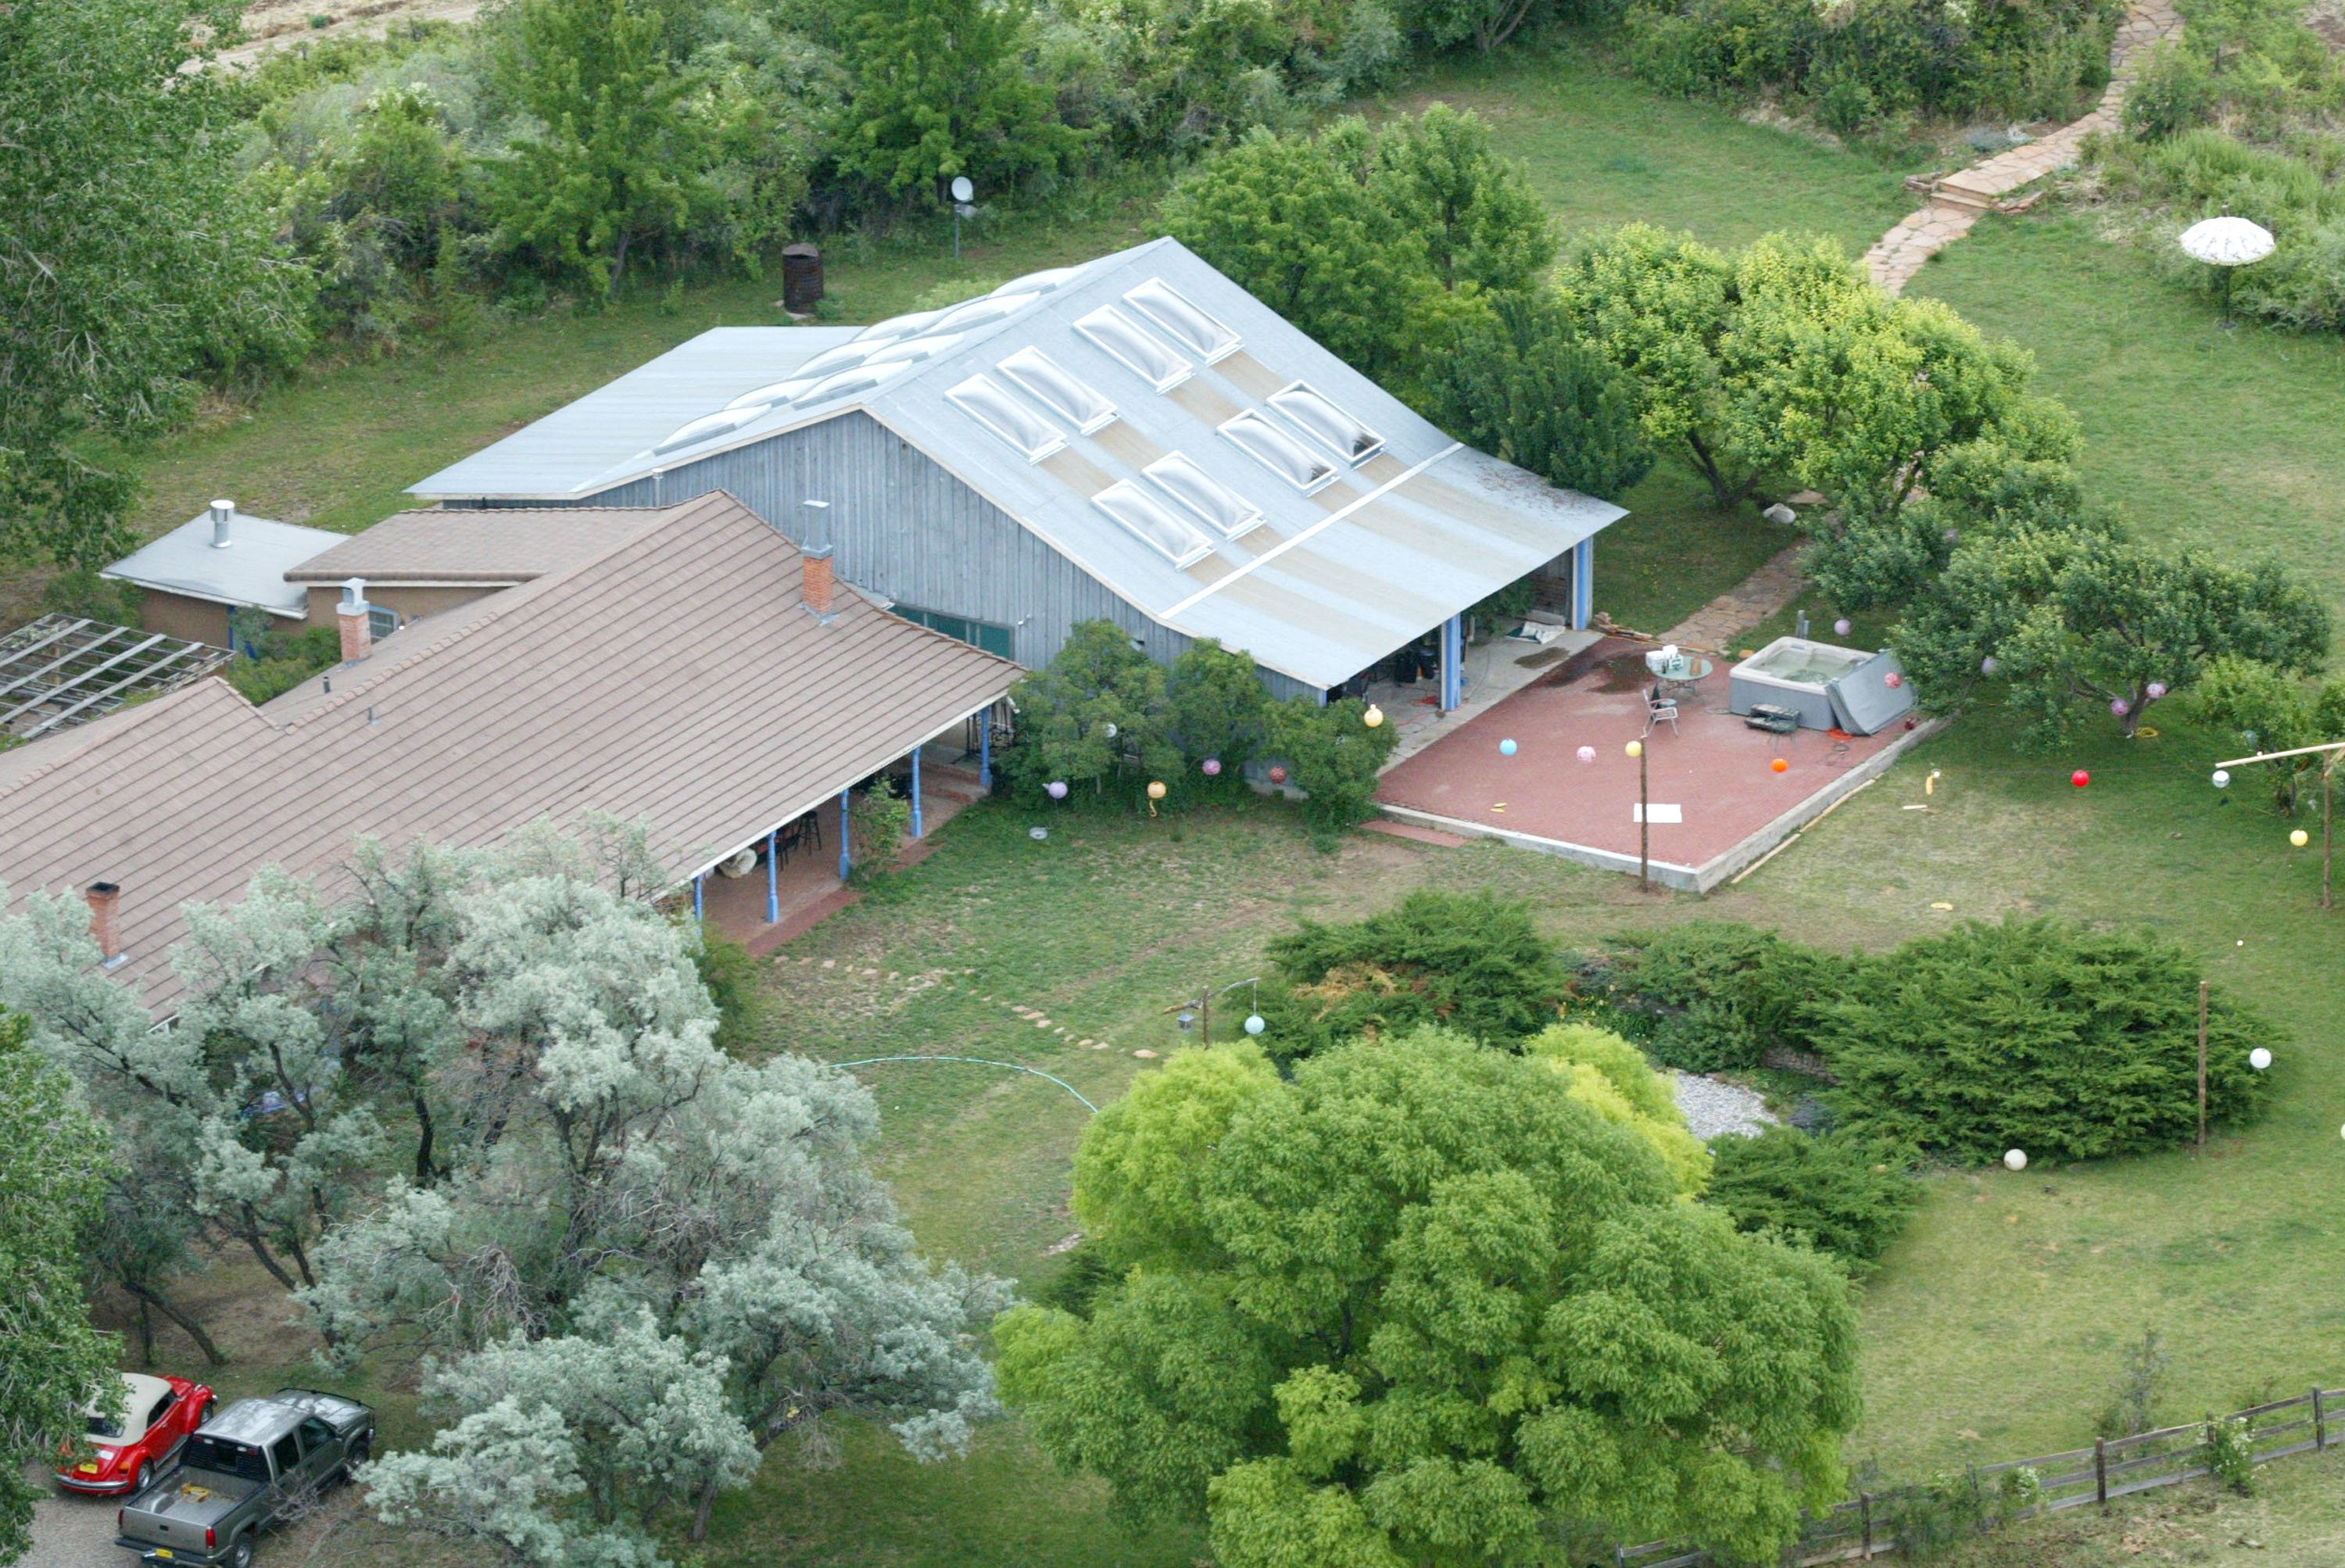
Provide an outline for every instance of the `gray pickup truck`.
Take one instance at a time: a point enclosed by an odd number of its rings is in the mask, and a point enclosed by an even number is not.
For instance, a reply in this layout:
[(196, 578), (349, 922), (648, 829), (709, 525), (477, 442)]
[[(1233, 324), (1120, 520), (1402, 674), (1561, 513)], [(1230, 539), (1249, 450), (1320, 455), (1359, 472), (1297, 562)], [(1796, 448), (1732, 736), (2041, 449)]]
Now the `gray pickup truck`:
[(266, 1399), (243, 1399), (213, 1414), (184, 1444), (178, 1471), (128, 1500), (118, 1515), (117, 1545), (136, 1553), (147, 1565), (249, 1568), (256, 1535), (269, 1523), (292, 1516), (370, 1453), (374, 1422), (372, 1411), (355, 1401), (307, 1390), (284, 1390)]

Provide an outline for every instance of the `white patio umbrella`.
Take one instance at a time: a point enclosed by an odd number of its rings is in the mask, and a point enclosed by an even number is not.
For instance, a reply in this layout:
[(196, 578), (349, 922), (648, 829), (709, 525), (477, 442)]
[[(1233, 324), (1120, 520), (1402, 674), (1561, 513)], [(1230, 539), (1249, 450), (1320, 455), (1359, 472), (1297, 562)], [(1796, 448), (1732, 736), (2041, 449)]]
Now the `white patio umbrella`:
[(2249, 219), (2227, 215), (2197, 222), (2179, 236), (2180, 248), (2192, 258), (2223, 269), (2223, 320), (2228, 323), (2231, 270), (2264, 259), (2273, 251), (2275, 241), (2271, 232)]

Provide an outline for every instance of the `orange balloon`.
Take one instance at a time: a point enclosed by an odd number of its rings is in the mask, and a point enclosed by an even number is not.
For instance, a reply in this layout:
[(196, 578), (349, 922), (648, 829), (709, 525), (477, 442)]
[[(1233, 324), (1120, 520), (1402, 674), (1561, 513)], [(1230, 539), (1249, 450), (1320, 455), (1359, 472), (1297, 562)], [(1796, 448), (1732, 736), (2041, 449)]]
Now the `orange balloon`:
[(1772, 771), (1780, 774), (1788, 770), (1789, 764), (1786, 759), (1779, 758), (1772, 760), (1771, 764)]

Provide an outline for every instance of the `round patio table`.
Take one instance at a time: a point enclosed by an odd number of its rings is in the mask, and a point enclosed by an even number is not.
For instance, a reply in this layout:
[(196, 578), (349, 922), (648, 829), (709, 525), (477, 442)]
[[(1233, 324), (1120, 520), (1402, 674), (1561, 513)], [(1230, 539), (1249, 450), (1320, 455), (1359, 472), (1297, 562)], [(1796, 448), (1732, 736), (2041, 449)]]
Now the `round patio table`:
[(1715, 667), (1714, 662), (1709, 658), (1695, 657), (1690, 658), (1689, 673), (1674, 677), (1656, 677), (1658, 688), (1664, 697), (1676, 697), (1690, 691), (1701, 680), (1712, 673)]

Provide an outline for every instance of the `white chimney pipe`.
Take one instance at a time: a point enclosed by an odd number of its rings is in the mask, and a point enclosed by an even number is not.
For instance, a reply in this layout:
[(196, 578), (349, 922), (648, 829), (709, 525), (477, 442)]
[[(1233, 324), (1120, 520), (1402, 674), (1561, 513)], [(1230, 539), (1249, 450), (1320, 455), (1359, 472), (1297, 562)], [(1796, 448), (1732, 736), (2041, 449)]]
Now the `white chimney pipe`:
[(210, 504), (209, 514), (212, 524), (212, 548), (226, 548), (231, 545), (230, 524), (236, 507), (232, 500), (216, 499)]

